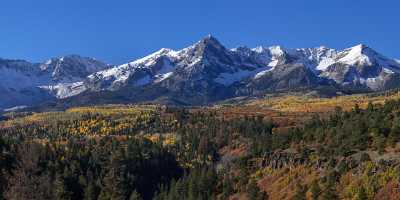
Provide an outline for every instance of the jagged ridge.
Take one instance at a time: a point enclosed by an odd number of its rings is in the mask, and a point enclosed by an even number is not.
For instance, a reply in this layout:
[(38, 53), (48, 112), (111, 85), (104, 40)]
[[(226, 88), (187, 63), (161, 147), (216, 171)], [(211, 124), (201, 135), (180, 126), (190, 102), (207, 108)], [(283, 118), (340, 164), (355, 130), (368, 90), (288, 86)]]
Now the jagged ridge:
[[(250, 48), (244, 47), (228, 49), (212, 36), (208, 36), (193, 45), (178, 51), (163, 49), (141, 59), (118, 66), (108, 65), (94, 59), (81, 57), (75, 55), (52, 59), (45, 63), (34, 64), (20, 60), (0, 60), (0, 91), (9, 96), (0, 101), (0, 108), (23, 105), (33, 105), (39, 102), (55, 98), (60, 99), (70, 98), (74, 101), (74, 96), (84, 96), (88, 98), (87, 102), (97, 101), (112, 93), (128, 102), (152, 101), (171, 102), (182, 102), (186, 104), (202, 104), (242, 95), (250, 96), (276, 92), (299, 90), (323, 90), (327, 88), (336, 92), (354, 92), (379, 91), (399, 87), (400, 65), (398, 61), (387, 58), (365, 45), (360, 45), (340, 51), (325, 47), (293, 49), (286, 49), (279, 46)], [(114, 99), (116, 103), (120, 99)]]

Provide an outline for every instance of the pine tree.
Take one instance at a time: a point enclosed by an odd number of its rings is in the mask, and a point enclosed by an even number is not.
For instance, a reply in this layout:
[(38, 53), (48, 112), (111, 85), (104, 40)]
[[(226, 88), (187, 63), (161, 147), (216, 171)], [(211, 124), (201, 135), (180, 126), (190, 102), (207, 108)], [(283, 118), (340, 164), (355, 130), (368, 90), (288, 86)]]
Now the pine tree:
[(128, 183), (126, 177), (126, 168), (123, 153), (122, 151), (118, 151), (112, 155), (110, 164), (108, 172), (106, 176), (104, 177), (103, 184), (99, 198), (104, 200), (108, 199), (119, 200), (123, 200), (127, 199), (129, 194)]
[(391, 129), (390, 133), (389, 133), (387, 141), (389, 145), (391, 145), (393, 148), (400, 139), (400, 126), (397, 124), (395, 124)]
[(51, 185), (49, 176), (44, 174), (45, 175), (40, 175), (40, 168), (38, 164), (41, 154), (41, 150), (42, 146), (34, 144), (25, 144), (19, 148), (21, 148), (20, 156), (20, 161), (17, 168), (13, 172), (13, 176), (9, 179), (7, 191), (4, 193), (5, 199), (41, 199), (45, 200), (48, 199), (53, 199), (49, 186)]
[(57, 175), (55, 182), (55, 195), (56, 199), (61, 200), (69, 200), (73, 199), (73, 194), (72, 192), (68, 190), (67, 185), (66, 185), (64, 177)]
[(99, 194), (98, 195), (99, 191), (99, 188), (93, 183), (88, 183), (88, 184), (84, 191), (84, 200), (96, 200)]

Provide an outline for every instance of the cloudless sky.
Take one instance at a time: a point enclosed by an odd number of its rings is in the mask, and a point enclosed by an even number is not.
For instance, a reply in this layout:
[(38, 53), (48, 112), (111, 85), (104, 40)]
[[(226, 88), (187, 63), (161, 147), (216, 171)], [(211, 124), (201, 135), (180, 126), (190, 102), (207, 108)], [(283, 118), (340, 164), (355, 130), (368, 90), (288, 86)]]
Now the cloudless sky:
[(96, 58), (112, 64), (120, 64), (146, 55), (163, 47), (177, 49), (185, 47), (210, 34), (219, 39), (221, 43), (230, 48), (245, 45), (251, 47), (262, 45), (268, 46), (278, 44), (289, 48), (325, 46), (341, 49), (364, 43), (385, 55), (394, 58), (400, 58), (400, 0), (248, 0), (3, 0), (0, 6), (0, 57), (25, 59), (39, 63), (49, 58), (69, 54), (77, 54)]

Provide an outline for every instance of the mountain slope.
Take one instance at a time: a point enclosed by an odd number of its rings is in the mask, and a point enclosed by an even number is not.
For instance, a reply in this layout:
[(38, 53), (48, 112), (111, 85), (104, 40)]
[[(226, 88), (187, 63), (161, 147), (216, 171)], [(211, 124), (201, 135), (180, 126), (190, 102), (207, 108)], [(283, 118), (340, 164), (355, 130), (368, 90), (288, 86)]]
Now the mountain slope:
[(380, 91), (400, 87), (400, 65), (399, 61), (387, 58), (365, 45), (359, 45), (343, 50), (337, 50), (324, 47), (292, 49), (287, 49), (279, 46), (250, 48), (240, 47), (233, 49), (225, 48), (215, 37), (208, 36), (188, 47), (178, 51), (164, 48), (143, 58), (124, 64), (116, 66), (108, 65), (94, 59), (81, 57), (74, 55), (51, 59), (45, 63), (35, 64), (19, 60), (0, 60), (0, 90), (8, 96), (0, 101), (0, 108), (24, 105), (34, 105), (45, 100), (66, 99), (60, 102), (72, 104), (117, 103), (127, 103), (150, 102), (192, 105), (206, 104), (238, 96), (261, 96), (267, 93), (299, 91), (316, 91), (332, 95), (343, 92), (350, 93)]
[(397, 84), (392, 84), (392, 82), (396, 82), (398, 78), (397, 74), (400, 72), (400, 65), (393, 60), (388, 59), (365, 45), (357, 45), (357, 46), (347, 49), (338, 53), (337, 56), (333, 57), (333, 62), (326, 65), (325, 69), (322, 73), (322, 76), (335, 80), (336, 82), (346, 86), (355, 86), (364, 87), (373, 90), (384, 90), (394, 88)]
[(58, 58), (54, 58), (44, 63), (32, 63), (22, 60), (18, 60), (0, 59), (0, 91), (2, 96), (0, 100), (0, 108), (5, 108), (24, 105), (34, 105), (44, 101), (53, 100), (57, 98), (64, 98), (81, 93), (77, 91), (81, 82), (90, 74), (96, 71), (111, 67), (103, 63), (90, 58), (86, 58), (74, 55), (75, 56), (67, 56)]
[[(203, 104), (242, 95), (249, 96), (275, 92), (296, 91), (325, 90), (332, 94), (343, 91), (348, 93), (359, 92), (377, 91), (395, 88), (400, 85), (398, 75), (400, 66), (396, 61), (386, 58), (365, 45), (360, 45), (341, 51), (325, 47), (294, 49), (286, 49), (279, 46), (250, 48), (242, 47), (231, 49), (227, 49), (212, 36), (208, 36), (195, 44), (179, 51), (164, 49), (136, 61), (107, 70), (95, 73), (86, 80), (87, 96), (91, 93), (102, 91), (113, 91), (133, 102), (142, 101), (157, 101), (162, 98), (162, 103), (169, 100), (183, 102), (187, 104)], [(157, 90), (163, 91), (157, 94)]]

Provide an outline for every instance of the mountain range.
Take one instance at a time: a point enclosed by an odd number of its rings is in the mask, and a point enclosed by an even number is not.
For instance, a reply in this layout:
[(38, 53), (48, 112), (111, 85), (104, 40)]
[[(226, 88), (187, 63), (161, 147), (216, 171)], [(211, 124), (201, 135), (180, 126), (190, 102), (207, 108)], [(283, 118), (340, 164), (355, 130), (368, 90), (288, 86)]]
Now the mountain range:
[(164, 48), (143, 58), (121, 65), (114, 65), (106, 64), (96, 59), (72, 55), (51, 59), (43, 63), (33, 63), (23, 60), (0, 59), (0, 110), (15, 107), (35, 106), (46, 103), (51, 103), (66, 106), (111, 103), (135, 103), (148, 102), (164, 104), (195, 105), (204, 105), (236, 97), (255, 97), (270, 94), (290, 92), (314, 92), (315, 94), (332, 96), (336, 95), (389, 90), (400, 87), (400, 61), (385, 57), (371, 48), (362, 44), (342, 50), (337, 50), (325, 47), (310, 48), (288, 49), (279, 46), (251, 48), (243, 47), (229, 49), (224, 46), (215, 38), (210, 35), (190, 46), (178, 51)]

